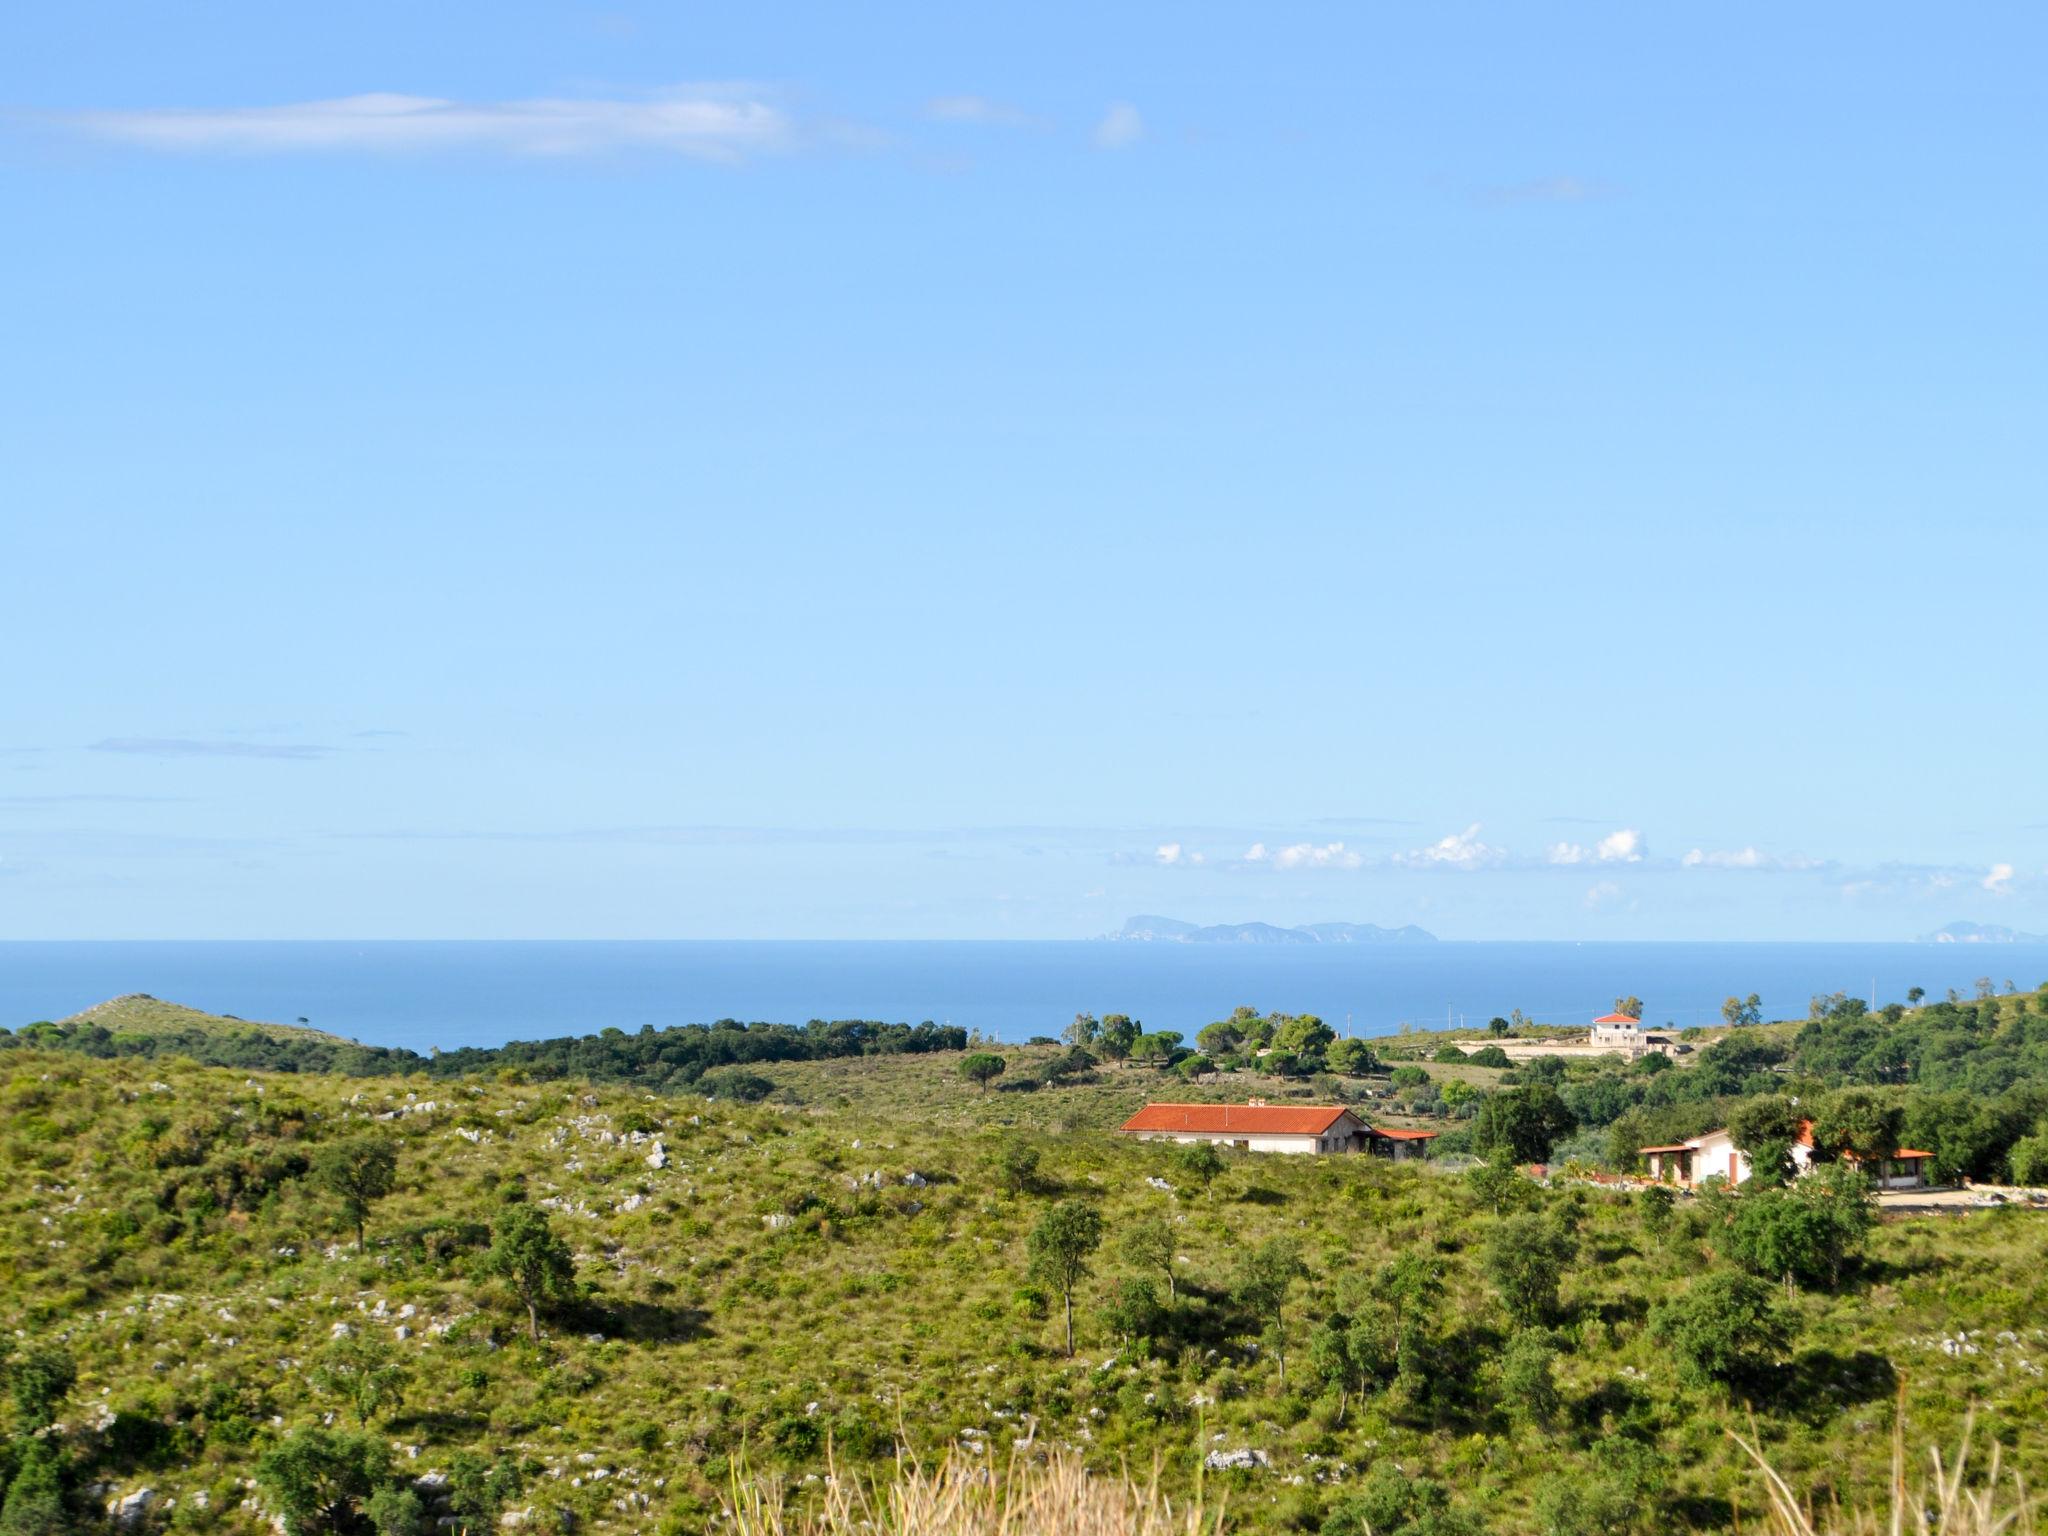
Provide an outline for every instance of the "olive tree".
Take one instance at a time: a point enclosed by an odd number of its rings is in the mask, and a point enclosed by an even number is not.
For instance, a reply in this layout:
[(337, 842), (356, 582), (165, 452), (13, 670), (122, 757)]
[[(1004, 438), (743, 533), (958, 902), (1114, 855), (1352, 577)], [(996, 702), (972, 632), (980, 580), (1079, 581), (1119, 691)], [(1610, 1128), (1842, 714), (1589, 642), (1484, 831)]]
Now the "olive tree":
[(1177, 1280), (1174, 1269), (1175, 1243), (1171, 1227), (1164, 1219), (1155, 1217), (1143, 1220), (1126, 1229), (1119, 1240), (1119, 1248), (1124, 1258), (1139, 1266), (1159, 1272), (1167, 1280), (1169, 1305), (1177, 1301)]
[(1237, 1300), (1263, 1324), (1273, 1337), (1281, 1385), (1284, 1389), (1286, 1370), (1285, 1306), (1294, 1282), (1307, 1274), (1298, 1241), (1290, 1237), (1275, 1237), (1265, 1241), (1241, 1259), (1234, 1290)]
[(1049, 1209), (1026, 1241), (1032, 1274), (1059, 1290), (1063, 1299), (1066, 1355), (1074, 1355), (1073, 1295), (1081, 1280), (1090, 1273), (1090, 1260), (1102, 1240), (1103, 1225), (1100, 1213), (1079, 1201), (1065, 1200)]
[(481, 1263), (483, 1273), (507, 1281), (528, 1314), (530, 1336), (537, 1341), (539, 1308), (568, 1301), (576, 1294), (575, 1260), (566, 1242), (554, 1232), (545, 1213), (529, 1204), (510, 1205), (493, 1225), (493, 1240)]
[(321, 1147), (312, 1160), (312, 1173), (316, 1182), (339, 1200), (344, 1219), (355, 1228), (357, 1251), (364, 1248), (366, 1220), (373, 1204), (390, 1193), (395, 1180), (396, 1151), (389, 1137), (363, 1134), (342, 1139)]

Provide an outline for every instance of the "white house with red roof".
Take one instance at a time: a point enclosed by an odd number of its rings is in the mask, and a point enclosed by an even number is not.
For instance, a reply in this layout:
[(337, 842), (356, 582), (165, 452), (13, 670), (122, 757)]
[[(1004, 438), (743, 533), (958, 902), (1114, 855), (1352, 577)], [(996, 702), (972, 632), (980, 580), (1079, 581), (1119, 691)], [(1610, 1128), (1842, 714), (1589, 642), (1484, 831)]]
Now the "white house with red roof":
[(1209, 1144), (1240, 1150), (1302, 1154), (1364, 1152), (1400, 1161), (1421, 1158), (1437, 1132), (1373, 1127), (1344, 1106), (1284, 1106), (1254, 1102), (1243, 1104), (1149, 1103), (1118, 1129), (1137, 1139)]
[[(1747, 1181), (1754, 1170), (1747, 1154), (1735, 1145), (1725, 1127), (1671, 1144), (1640, 1148), (1652, 1178), (1690, 1188), (1717, 1176), (1733, 1187)], [(1928, 1184), (1933, 1153), (1902, 1147), (1866, 1170), (1880, 1189), (1920, 1188)], [(1796, 1176), (1804, 1176), (1817, 1166), (1811, 1120), (1801, 1122), (1799, 1137), (1790, 1150)], [(1844, 1150), (1840, 1160), (1853, 1166), (1862, 1161), (1854, 1154)]]
[(1683, 1049), (1671, 1036), (1646, 1030), (1637, 1016), (1616, 1012), (1596, 1018), (1592, 1023), (1587, 1047), (1594, 1052), (1613, 1052), (1623, 1054), (1633, 1060), (1649, 1054), (1679, 1055)]

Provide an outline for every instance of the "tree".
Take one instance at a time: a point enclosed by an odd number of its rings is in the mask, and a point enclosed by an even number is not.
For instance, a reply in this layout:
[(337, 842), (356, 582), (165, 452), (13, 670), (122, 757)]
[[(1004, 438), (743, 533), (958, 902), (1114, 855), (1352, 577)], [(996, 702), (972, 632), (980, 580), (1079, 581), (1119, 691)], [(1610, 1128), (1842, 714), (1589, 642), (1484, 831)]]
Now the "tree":
[(1926, 995), (1925, 989), (1916, 985), (1907, 990), (1906, 997), (1909, 1004), (1917, 1006)]
[(2012, 1182), (2019, 1185), (2036, 1186), (2048, 1184), (2048, 1134), (2036, 1134), (2014, 1141), (2007, 1155)]
[(1084, 1048), (1093, 1043), (1100, 1032), (1101, 1027), (1094, 1015), (1083, 1012), (1075, 1015), (1074, 1019), (1062, 1033), (1063, 1040), (1071, 1047)]
[(365, 1433), (338, 1432), (308, 1426), (292, 1432), (263, 1455), (256, 1465), (256, 1479), (270, 1506), (283, 1520), (287, 1536), (316, 1536), (348, 1527), (356, 1511), (389, 1476), (389, 1451), (378, 1437)]
[(35, 1435), (54, 1422), (57, 1408), (76, 1383), (77, 1374), (75, 1362), (69, 1351), (59, 1345), (37, 1343), (6, 1364), (5, 1375), (8, 1392), (13, 1401), (18, 1427), (24, 1435)]
[(1352, 1394), (1362, 1394), (1378, 1383), (1392, 1380), (1396, 1366), (1391, 1322), (1384, 1312), (1376, 1311), (1369, 1316), (1355, 1317), (1342, 1312), (1334, 1313), (1309, 1337), (1309, 1363), (1314, 1375), (1339, 1394), (1337, 1424), (1342, 1426)]
[(1273, 1335), (1279, 1372), (1279, 1382), (1284, 1390), (1286, 1365), (1285, 1342), (1285, 1307), (1293, 1282), (1307, 1274), (1298, 1241), (1289, 1237), (1275, 1237), (1267, 1240), (1242, 1258), (1234, 1287), (1236, 1297)]
[(78, 1528), (65, 1507), (63, 1462), (55, 1445), (48, 1438), (26, 1437), (19, 1444), (19, 1459), (5, 1485), (5, 1498), (0, 1503), (0, 1536), (67, 1536)]
[(410, 1486), (391, 1483), (378, 1488), (365, 1503), (364, 1514), (377, 1536), (432, 1536), (436, 1526), (418, 1493)]
[(1363, 1076), (1378, 1070), (1379, 1062), (1375, 1052), (1366, 1041), (1355, 1039), (1340, 1039), (1329, 1045), (1325, 1053), (1325, 1067), (1331, 1072), (1346, 1076)]
[(1276, 1030), (1271, 1041), (1273, 1048), (1287, 1051), (1299, 1057), (1317, 1060), (1336, 1038), (1335, 1032), (1319, 1017), (1309, 1013), (1288, 1018)]
[(1090, 1272), (1089, 1261), (1102, 1240), (1103, 1225), (1100, 1213), (1078, 1201), (1066, 1200), (1048, 1210), (1026, 1241), (1032, 1275), (1058, 1288), (1063, 1299), (1066, 1353), (1070, 1359), (1074, 1353), (1073, 1316), (1073, 1294), (1078, 1285)]
[(1147, 1034), (1142, 1034), (1133, 1040), (1128, 1053), (1131, 1059), (1150, 1062), (1162, 1068), (1172, 1065), (1182, 1051), (1183, 1036), (1179, 1031), (1163, 1030)]
[(538, 1341), (538, 1317), (541, 1306), (564, 1303), (576, 1295), (575, 1261), (567, 1244), (553, 1230), (545, 1212), (528, 1204), (510, 1205), (493, 1225), (493, 1243), (482, 1260), (482, 1272), (507, 1281), (528, 1313), (530, 1337)]
[(1126, 1229), (1119, 1241), (1120, 1251), (1127, 1260), (1142, 1267), (1160, 1272), (1167, 1279), (1170, 1303), (1177, 1302), (1177, 1281), (1174, 1269), (1175, 1243), (1171, 1227), (1165, 1220), (1156, 1217), (1143, 1220)]
[(1557, 1338), (1543, 1328), (1523, 1328), (1514, 1334), (1500, 1357), (1498, 1376), (1502, 1402), (1514, 1418), (1546, 1427), (1556, 1419), (1562, 1403), (1553, 1371), (1559, 1350)]
[(312, 1173), (317, 1183), (339, 1199), (344, 1219), (355, 1228), (358, 1253), (364, 1249), (366, 1220), (373, 1204), (390, 1193), (395, 1180), (396, 1152), (390, 1139), (376, 1135), (359, 1135), (332, 1142), (319, 1149), (312, 1161)]
[(1213, 1144), (1205, 1141), (1187, 1144), (1177, 1149), (1175, 1156), (1181, 1172), (1201, 1184), (1206, 1195), (1214, 1180), (1225, 1170), (1225, 1163), (1221, 1154)]
[(492, 1530), (500, 1508), (520, 1492), (521, 1480), (516, 1462), (506, 1457), (490, 1464), (474, 1452), (460, 1451), (451, 1458), (448, 1468), (447, 1494), (450, 1510), (458, 1520), (461, 1536), (471, 1536)]
[(1431, 1327), (1445, 1287), (1441, 1261), (1421, 1246), (1407, 1248), (1398, 1258), (1378, 1269), (1373, 1280), (1374, 1293), (1393, 1311), (1397, 1377), (1413, 1390), (1426, 1380), (1432, 1341)]
[(1812, 1135), (1816, 1159), (1828, 1160), (1847, 1154), (1867, 1165), (1875, 1165), (1898, 1151), (1904, 1118), (1903, 1108), (1872, 1089), (1849, 1087), (1827, 1096), (1814, 1108)]
[(1086, 1050), (1078, 1046), (1071, 1046), (1050, 1059), (1043, 1068), (1046, 1081), (1051, 1084), (1060, 1084), (1072, 1077), (1078, 1077), (1092, 1070), (1095, 1065), (1095, 1058)]
[(737, 1066), (727, 1066), (705, 1073), (696, 1080), (695, 1091), (709, 1099), (751, 1104), (762, 1101), (775, 1091), (776, 1084), (771, 1079)]
[(978, 1085), (983, 1095), (987, 1093), (989, 1083), (1004, 1073), (1008, 1064), (1005, 1058), (997, 1054), (985, 1052), (976, 1052), (968, 1055), (960, 1062), (959, 1070), (962, 1077)]
[(1860, 1250), (1876, 1220), (1869, 1182), (1853, 1167), (1837, 1164), (1826, 1168), (1787, 1189), (1754, 1191), (1737, 1200), (1722, 1241), (1730, 1259), (1755, 1273), (1782, 1279), (1789, 1295), (1796, 1282), (1831, 1288), (1839, 1284), (1846, 1262)]
[(1003, 1189), (1010, 1194), (1029, 1194), (1038, 1189), (1040, 1182), (1040, 1154), (1038, 1149), (1023, 1141), (1012, 1139), (1004, 1143), (998, 1154), (997, 1163), (997, 1178)]
[(1556, 1312), (1558, 1287), (1564, 1271), (1576, 1253), (1576, 1241), (1567, 1233), (1534, 1213), (1505, 1216), (1496, 1226), (1488, 1242), (1483, 1261), (1486, 1274), (1496, 1288), (1509, 1315), (1521, 1327), (1546, 1323)]
[(1614, 1012), (1639, 1021), (1642, 1017), (1644, 1006), (1640, 998), (1632, 995), (1615, 999)]
[(1212, 1057), (1221, 1058), (1235, 1055), (1244, 1044), (1244, 1036), (1241, 1028), (1235, 1019), (1211, 1022), (1197, 1032), (1196, 1041), (1201, 1050)]
[(1505, 1038), (1509, 1036), (1513, 1027), (1506, 1017), (1495, 1016), (1488, 1021), (1488, 1031), (1496, 1039)]
[(1148, 1338), (1158, 1330), (1162, 1312), (1154, 1286), (1147, 1278), (1126, 1276), (1117, 1279), (1100, 1309), (1100, 1316), (1107, 1327), (1128, 1347), (1138, 1338)]
[(1476, 1163), (1467, 1173), (1466, 1178), (1476, 1197), (1484, 1204), (1489, 1205), (1497, 1216), (1509, 1204), (1517, 1202), (1531, 1187), (1511, 1162), (1504, 1158)]
[(1141, 1026), (1124, 1014), (1112, 1014), (1103, 1018), (1097, 1040), (1103, 1055), (1109, 1059), (1121, 1061), (1128, 1057), (1141, 1032)]
[(1751, 1275), (1717, 1270), (1698, 1281), (1683, 1295), (1660, 1304), (1652, 1313), (1652, 1333), (1673, 1347), (1683, 1378), (1699, 1386), (1714, 1381), (1730, 1383), (1753, 1379), (1784, 1355), (1792, 1341), (1792, 1322), (1775, 1300), (1769, 1284)]
[(372, 1418), (385, 1408), (399, 1406), (410, 1371), (394, 1358), (392, 1350), (381, 1340), (365, 1334), (351, 1333), (335, 1339), (321, 1350), (310, 1376), (316, 1386), (343, 1399), (352, 1409), (361, 1427), (367, 1428)]
[(1752, 1176), (1759, 1188), (1786, 1184), (1795, 1172), (1792, 1150), (1803, 1129), (1803, 1116), (1791, 1099), (1783, 1095), (1769, 1094), (1739, 1100), (1729, 1115), (1729, 1133), (1735, 1145), (1750, 1157)]
[(1497, 1092), (1482, 1104), (1473, 1132), (1474, 1146), (1491, 1160), (1498, 1154), (1520, 1163), (1548, 1161), (1553, 1143), (1577, 1130), (1577, 1120), (1554, 1089), (1543, 1083)]
[(1721, 1010), (1725, 1022), (1731, 1026), (1749, 1026), (1761, 1023), (1762, 1016), (1760, 995), (1753, 992), (1745, 999), (1731, 996), (1725, 1000)]

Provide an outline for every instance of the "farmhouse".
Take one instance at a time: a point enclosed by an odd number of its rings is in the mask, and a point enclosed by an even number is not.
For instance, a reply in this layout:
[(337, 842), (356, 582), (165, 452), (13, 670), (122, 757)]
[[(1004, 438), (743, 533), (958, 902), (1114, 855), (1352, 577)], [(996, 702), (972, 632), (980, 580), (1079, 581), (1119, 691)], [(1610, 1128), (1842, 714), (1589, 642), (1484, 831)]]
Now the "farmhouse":
[(1645, 1030), (1637, 1017), (1620, 1013), (1613, 1013), (1594, 1019), (1587, 1043), (1592, 1052), (1620, 1053), (1634, 1060), (1650, 1054), (1679, 1055), (1685, 1049), (1669, 1036)]
[(1343, 1106), (1278, 1106), (1255, 1102), (1244, 1104), (1199, 1104), (1155, 1103), (1146, 1105), (1118, 1129), (1140, 1140), (1168, 1140), (1180, 1143), (1202, 1142), (1243, 1150), (1307, 1154), (1361, 1152), (1401, 1161), (1423, 1158), (1436, 1132), (1372, 1127)]
[[(1711, 1177), (1723, 1178), (1732, 1186), (1747, 1182), (1753, 1171), (1749, 1156), (1735, 1145), (1725, 1127), (1673, 1144), (1639, 1148), (1647, 1160), (1651, 1178), (1691, 1188)], [(1868, 1170), (1880, 1189), (1920, 1188), (1928, 1184), (1928, 1169), (1934, 1154), (1923, 1150), (1900, 1148)], [(1816, 1166), (1811, 1120), (1801, 1122), (1799, 1137), (1790, 1150), (1796, 1175), (1804, 1176)], [(1840, 1160), (1853, 1165), (1862, 1161), (1852, 1153), (1844, 1152)]]

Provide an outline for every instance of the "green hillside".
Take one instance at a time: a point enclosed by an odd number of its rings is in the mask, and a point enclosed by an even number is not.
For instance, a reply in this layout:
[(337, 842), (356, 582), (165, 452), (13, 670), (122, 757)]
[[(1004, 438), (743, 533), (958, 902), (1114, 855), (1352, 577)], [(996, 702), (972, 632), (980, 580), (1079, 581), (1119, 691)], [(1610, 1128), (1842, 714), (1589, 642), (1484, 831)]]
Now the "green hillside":
[[(1703, 1374), (1684, 1298), (1748, 1282), (1728, 1205), (1343, 1159), (1229, 1156), (1209, 1181), (1173, 1148), (1124, 1142), (1104, 1128), (1171, 1078), (1149, 1067), (1106, 1068), (1066, 1087), (983, 1092), (961, 1077), (958, 1051), (765, 1063), (772, 1098), (752, 1104), (499, 1067), (458, 1077), (285, 1074), (43, 1049), (18, 1041), (0, 1055), (0, 1338), (11, 1339), (15, 1438), (0, 1456), (11, 1503), (60, 1486), (76, 1510), (139, 1494), (132, 1529), (262, 1532), (293, 1479), (321, 1472), (334, 1505), (299, 1515), (297, 1529), (411, 1531), (442, 1510), (480, 1530), (506, 1516), (546, 1530), (704, 1530), (736, 1464), (800, 1480), (826, 1467), (884, 1475), (893, 1451), (994, 1459), (1069, 1445), (1099, 1468), (1152, 1466), (1184, 1490), (1212, 1452), (1207, 1490), (1227, 1494), (1232, 1530), (1406, 1533), (1724, 1530), (1761, 1498), (1754, 1473), (1725, 1435), (1753, 1403), (1766, 1447), (1793, 1482), (1858, 1501), (1884, 1490), (1893, 1399), (1901, 1392), (1916, 1440), (1952, 1441), (1970, 1404), (2034, 1483), (2047, 1479), (2048, 1221), (2022, 1209), (1891, 1219), (1842, 1240), (1839, 1274), (1755, 1281), (1771, 1314), (1746, 1363)], [(573, 1261), (573, 1289), (539, 1287), (539, 1339), (502, 1267), (537, 1211)], [(1103, 1238), (1075, 1287), (1076, 1353), (1064, 1353), (1061, 1293), (1033, 1250), (1076, 1210), (1100, 1220)], [(392, 1156), (390, 1193), (367, 1199), (364, 1252), (332, 1166), (368, 1145)], [(1017, 1075), (1052, 1049), (1006, 1052)]]
[(141, 994), (130, 994), (99, 1003), (59, 1022), (70, 1027), (99, 1026), (118, 1036), (180, 1035), (190, 1033), (227, 1038), (253, 1031), (277, 1040), (316, 1040), (334, 1044), (355, 1044), (345, 1038), (302, 1025), (248, 1021), (208, 1012)]

